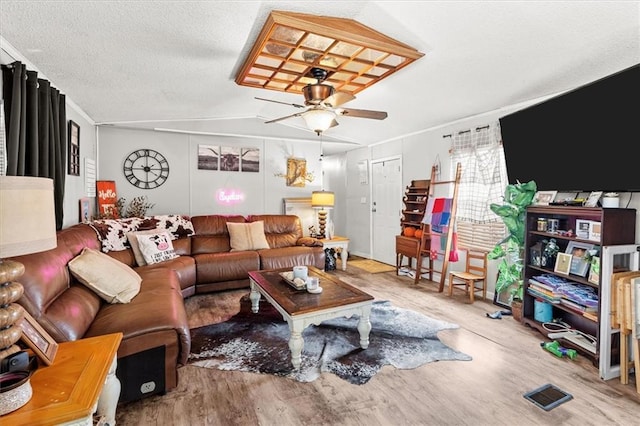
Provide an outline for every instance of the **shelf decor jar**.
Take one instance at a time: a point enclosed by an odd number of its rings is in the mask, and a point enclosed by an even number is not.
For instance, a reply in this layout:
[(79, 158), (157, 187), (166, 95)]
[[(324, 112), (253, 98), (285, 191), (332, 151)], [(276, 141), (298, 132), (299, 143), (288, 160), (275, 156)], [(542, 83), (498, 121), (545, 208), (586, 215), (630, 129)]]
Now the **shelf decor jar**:
[(619, 194), (614, 192), (604, 193), (602, 200), (602, 207), (609, 208), (618, 208), (619, 206)]

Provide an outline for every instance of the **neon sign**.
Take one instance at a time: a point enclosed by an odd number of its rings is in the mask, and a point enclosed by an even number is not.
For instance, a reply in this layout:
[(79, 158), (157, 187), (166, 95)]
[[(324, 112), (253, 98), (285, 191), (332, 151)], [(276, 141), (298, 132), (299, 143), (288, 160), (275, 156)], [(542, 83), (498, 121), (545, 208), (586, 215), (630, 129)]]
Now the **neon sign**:
[(236, 204), (243, 202), (245, 197), (244, 193), (238, 190), (230, 189), (219, 189), (216, 193), (216, 199), (219, 204), (223, 204), (227, 205)]

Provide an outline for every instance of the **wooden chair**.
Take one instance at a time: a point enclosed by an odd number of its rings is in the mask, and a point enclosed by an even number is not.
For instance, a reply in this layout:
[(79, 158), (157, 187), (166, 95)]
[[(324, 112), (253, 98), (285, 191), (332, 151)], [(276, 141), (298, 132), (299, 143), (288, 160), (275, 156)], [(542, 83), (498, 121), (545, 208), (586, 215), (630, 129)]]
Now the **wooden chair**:
[[(460, 249), (466, 251), (466, 267), (465, 271), (453, 271), (449, 273), (448, 295), (452, 297), (454, 286), (465, 286), (465, 292), (469, 294), (471, 303), (475, 302), (475, 292), (482, 291), (482, 299), (486, 300), (487, 280), (486, 282), (487, 268), (487, 258), (488, 252), (482, 250), (466, 249)], [(477, 286), (479, 284), (483, 285), (481, 287)]]

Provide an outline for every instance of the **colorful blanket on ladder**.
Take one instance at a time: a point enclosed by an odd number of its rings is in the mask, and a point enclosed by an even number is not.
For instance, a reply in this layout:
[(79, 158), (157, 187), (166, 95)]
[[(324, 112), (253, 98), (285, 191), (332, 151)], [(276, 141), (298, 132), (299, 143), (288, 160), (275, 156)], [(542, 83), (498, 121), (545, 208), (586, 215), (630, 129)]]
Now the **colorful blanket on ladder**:
[[(446, 250), (447, 235), (451, 218), (451, 210), (454, 199), (448, 198), (429, 198), (425, 210), (425, 214), (423, 218), (422, 223), (430, 225), (430, 255), (431, 259), (443, 258)], [(452, 239), (449, 257), (449, 261), (458, 261), (457, 244), (457, 234), (454, 227), (452, 234)]]

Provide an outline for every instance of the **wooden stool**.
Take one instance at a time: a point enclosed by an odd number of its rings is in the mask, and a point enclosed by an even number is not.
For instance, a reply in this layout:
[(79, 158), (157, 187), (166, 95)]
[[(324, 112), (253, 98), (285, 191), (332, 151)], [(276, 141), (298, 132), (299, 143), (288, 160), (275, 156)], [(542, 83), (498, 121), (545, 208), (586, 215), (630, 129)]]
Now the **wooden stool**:
[[(482, 299), (486, 300), (487, 281), (486, 283), (487, 267), (487, 252), (482, 250), (466, 249), (460, 249), (466, 251), (466, 267), (465, 271), (453, 271), (449, 273), (449, 281), (448, 294), (452, 297), (454, 286), (465, 286), (465, 292), (469, 294), (471, 303), (475, 302), (475, 291), (482, 291)], [(475, 287), (481, 282), (482, 287)]]

